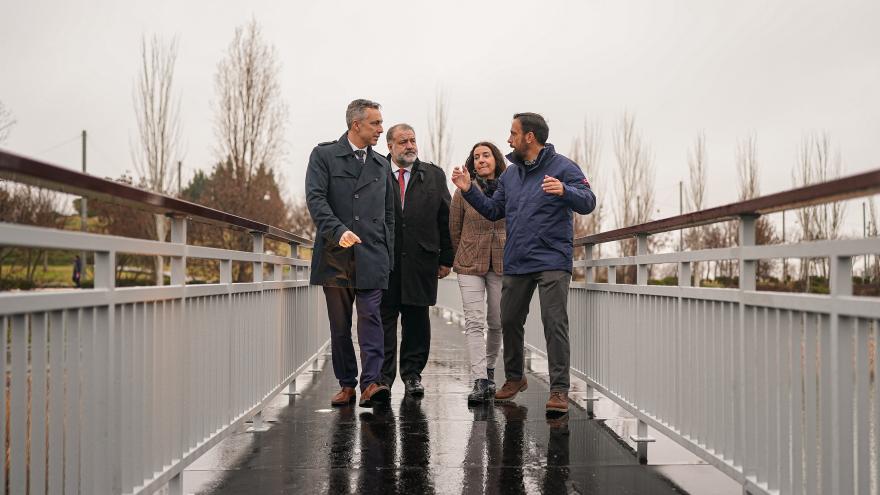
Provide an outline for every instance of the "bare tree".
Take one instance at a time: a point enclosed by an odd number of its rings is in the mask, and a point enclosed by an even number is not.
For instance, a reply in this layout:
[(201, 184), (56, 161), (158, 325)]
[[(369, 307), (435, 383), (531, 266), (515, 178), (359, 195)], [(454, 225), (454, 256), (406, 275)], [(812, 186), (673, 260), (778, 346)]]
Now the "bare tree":
[(692, 149), (688, 154), (689, 179), (687, 200), (690, 211), (699, 211), (705, 208), (706, 178), (708, 162), (708, 153), (706, 147), (705, 133), (701, 131), (696, 138)]
[[(687, 188), (687, 207), (689, 211), (699, 211), (705, 208), (705, 200), (707, 181), (708, 153), (706, 147), (705, 133), (700, 130), (695, 139), (692, 149), (688, 151), (687, 159), (689, 172), (689, 176)], [(710, 247), (707, 243), (710, 237), (709, 232), (712, 226), (702, 226), (688, 230), (684, 237), (685, 244), (688, 249), (695, 250)], [(709, 263), (698, 264), (694, 263), (694, 272), (698, 279), (708, 277), (708, 272), (701, 274), (701, 269), (709, 270)]]
[[(585, 119), (583, 133), (573, 139), (569, 157), (581, 167), (592, 188), (596, 190), (601, 179), (599, 158), (601, 154), (601, 130), (597, 123)], [(604, 194), (597, 194), (597, 206), (590, 215), (574, 215), (574, 234), (576, 238), (601, 232), (604, 219)], [(585, 259), (585, 249), (575, 249), (574, 256), (576, 260)], [(601, 258), (602, 244), (598, 244), (595, 249), (594, 257)], [(576, 268), (574, 275), (580, 279), (584, 272), (582, 268)]]
[[(735, 154), (735, 160), (738, 173), (738, 190), (739, 200), (743, 201), (756, 198), (760, 195), (760, 185), (759, 162), (757, 156), (757, 138), (753, 133), (738, 142)], [(755, 241), (758, 246), (777, 242), (775, 228), (766, 217), (759, 217), (755, 225)], [(738, 242), (739, 222), (729, 222), (725, 224), (727, 242), (732, 245)], [(757, 275), (759, 280), (768, 278), (776, 263), (769, 260), (763, 260), (758, 263)], [(733, 262), (726, 262), (726, 275), (732, 277), (736, 269), (737, 264)]]
[(615, 213), (619, 227), (643, 223), (649, 220), (654, 207), (654, 179), (653, 158), (649, 149), (636, 126), (636, 119), (634, 115), (627, 112), (623, 116), (613, 134), (615, 155), (617, 160), (618, 205)]
[[(747, 137), (738, 141), (735, 152), (735, 160), (738, 176), (738, 198), (740, 202), (758, 197), (760, 191), (759, 184), (757, 150), (757, 137), (750, 133)], [(739, 242), (738, 238), (739, 222), (728, 222), (723, 225), (722, 236), (727, 246), (734, 245)], [(736, 268), (731, 260), (721, 261), (723, 276), (730, 278), (734, 276)], [(760, 228), (759, 222), (767, 223), (763, 218), (756, 222), (756, 237)]]
[(739, 181), (739, 200), (742, 201), (755, 198), (760, 194), (758, 172), (757, 149), (757, 137), (753, 134), (751, 134), (744, 139), (739, 141), (737, 145), (735, 158)]
[[(11, 183), (0, 186), (0, 222), (5, 222), (43, 227), (58, 228), (63, 222), (63, 218), (57, 212), (59, 208), (56, 194), (52, 191), (38, 187)], [(17, 267), (22, 267), (18, 271), (22, 273), (26, 288), (34, 287), (36, 268), (45, 261), (46, 250), (34, 248), (16, 248), (0, 246), (0, 282), (3, 276), (2, 269), (3, 265), (10, 264), (10, 272), (15, 272)], [(6, 277), (11, 277), (13, 273), (9, 273)]]
[(256, 170), (262, 166), (272, 169), (277, 165), (283, 155), (284, 143), (283, 139), (288, 109), (282, 98), (279, 81), (279, 64), (275, 48), (263, 40), (261, 29), (254, 19), (245, 26), (236, 28), (233, 39), (228, 48), (226, 57), (219, 63), (215, 79), (218, 100), (215, 121), (215, 131), (218, 141), (218, 161), (223, 162), (229, 161), (233, 168), (241, 171), (240, 175), (244, 179), (243, 188), (248, 190)]
[[(177, 40), (173, 39), (167, 43), (154, 36), (148, 43), (146, 39), (141, 40), (141, 65), (134, 92), (134, 108), (137, 121), (138, 137), (137, 144), (132, 146), (133, 160), (145, 186), (150, 190), (166, 195), (171, 189), (175, 177), (173, 164), (178, 155), (180, 135), (179, 99), (173, 95), (174, 73), (177, 55)], [(156, 239), (164, 242), (167, 232), (167, 219), (158, 213), (154, 218)], [(163, 258), (157, 255), (154, 268), (156, 284), (163, 285)]]
[[(814, 178), (815, 182), (821, 183), (841, 177), (843, 169), (840, 151), (833, 148), (831, 136), (826, 132), (812, 136), (813, 148), (813, 156)], [(838, 239), (840, 235), (840, 230), (843, 223), (846, 203), (842, 202), (825, 203), (818, 207), (814, 218), (817, 230), (822, 239)]]
[[(654, 177), (653, 160), (649, 147), (644, 141), (640, 132), (636, 127), (636, 116), (625, 111), (613, 133), (614, 148), (617, 164), (616, 177), (617, 193), (615, 215), (618, 228), (643, 223), (649, 220), (654, 209)], [(621, 251), (624, 256), (633, 256), (636, 252), (636, 244), (634, 239), (620, 242)], [(634, 277), (634, 270), (626, 275), (630, 279)]]
[(445, 170), (450, 166), (451, 148), (452, 150), (451, 133), (448, 125), (449, 107), (444, 91), (438, 89), (435, 96), (435, 104), (433, 109), (429, 116), (428, 123), (428, 159)]
[(1, 100), (0, 103), (0, 143), (3, 143), (8, 137), (12, 128), (16, 122), (12, 114)]
[[(798, 187), (824, 182), (840, 177), (843, 171), (841, 157), (839, 149), (835, 150), (830, 135), (826, 132), (804, 135), (799, 146), (796, 165), (793, 171), (793, 182)], [(801, 209), (797, 213), (797, 219), (801, 229), (801, 241), (811, 241), (822, 239), (839, 239), (845, 212), (845, 202), (835, 202)], [(822, 258), (817, 264), (821, 276), (828, 277), (827, 259)], [(802, 279), (807, 280), (810, 272), (811, 261), (801, 263)]]
[[(583, 130), (583, 134), (574, 138), (572, 145), (570, 156), (573, 161), (579, 165), (590, 182), (592, 188), (597, 189), (601, 179), (600, 165), (599, 160), (602, 146), (601, 129), (596, 123), (585, 119)], [(602, 200), (605, 195), (598, 195), (599, 201), (595, 209), (591, 214), (586, 216), (580, 215), (575, 215), (575, 236), (579, 237), (601, 232), (604, 216), (604, 204)]]

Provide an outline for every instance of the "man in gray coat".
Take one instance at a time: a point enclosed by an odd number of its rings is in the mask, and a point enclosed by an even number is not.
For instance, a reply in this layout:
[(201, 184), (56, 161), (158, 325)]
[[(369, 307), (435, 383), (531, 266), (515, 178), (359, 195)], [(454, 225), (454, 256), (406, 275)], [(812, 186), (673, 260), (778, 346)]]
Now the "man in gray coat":
[(383, 131), (380, 104), (361, 99), (350, 102), (346, 112), (347, 132), (336, 141), (318, 144), (311, 153), (306, 176), (307, 205), (317, 229), (311, 268), (310, 284), (324, 286), (330, 327), (333, 369), (342, 389), (330, 400), (334, 407), (354, 403), (358, 372), (351, 334), (353, 304), (357, 309), (357, 327), (362, 367), (360, 381), (362, 407), (369, 407), (390, 399), (390, 390), (382, 382), (381, 370), (384, 357), (384, 337), (380, 313), (382, 291), (388, 287), (389, 274), (393, 268), (394, 226), (394, 192), (390, 179), (390, 166), (386, 159), (372, 149)]

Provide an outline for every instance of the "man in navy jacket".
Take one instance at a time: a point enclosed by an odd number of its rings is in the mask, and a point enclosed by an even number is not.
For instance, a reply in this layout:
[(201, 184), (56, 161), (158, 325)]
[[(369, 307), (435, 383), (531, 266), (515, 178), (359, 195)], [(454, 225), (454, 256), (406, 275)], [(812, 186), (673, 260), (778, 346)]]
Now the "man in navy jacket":
[(543, 117), (534, 113), (517, 113), (513, 118), (508, 142), (514, 150), (508, 157), (512, 165), (500, 176), (497, 190), (491, 199), (472, 188), (468, 174), (462, 167), (453, 171), (452, 180), (462, 192), (462, 196), (482, 215), (491, 221), (506, 218), (507, 239), (504, 252), (501, 310), (506, 381), (494, 399), (507, 402), (528, 387), (524, 372), (524, 327), (534, 289), (538, 288), (548, 357), (551, 392), (546, 406), (547, 412), (564, 413), (568, 410), (570, 347), (568, 331), (567, 299), (573, 263), (573, 212), (586, 215), (594, 210), (596, 200), (588, 181), (575, 163), (556, 152), (553, 146), (547, 143), (549, 128)]

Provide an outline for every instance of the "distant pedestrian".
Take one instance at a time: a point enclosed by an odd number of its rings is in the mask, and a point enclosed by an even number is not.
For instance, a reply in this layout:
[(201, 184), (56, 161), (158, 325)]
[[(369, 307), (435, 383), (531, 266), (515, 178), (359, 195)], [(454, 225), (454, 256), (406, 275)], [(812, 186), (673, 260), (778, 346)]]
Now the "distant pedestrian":
[(512, 163), (499, 179), (497, 189), (491, 199), (472, 186), (472, 181), (466, 170), (457, 167), (452, 174), (452, 181), (462, 192), (462, 197), (491, 222), (505, 217), (507, 238), (504, 251), (504, 273), (502, 283), (501, 311), (506, 381), (494, 397), (498, 401), (509, 401), (528, 387), (524, 371), (524, 327), (534, 290), (538, 287), (548, 360), (551, 392), (546, 407), (548, 413), (566, 413), (568, 409), (568, 392), (570, 385), (570, 349), (567, 301), (573, 263), (573, 213), (587, 214), (593, 211), (597, 200), (580, 168), (568, 158), (556, 153), (554, 147), (547, 142), (549, 128), (543, 116), (533, 113), (518, 113), (513, 116), (508, 144), (515, 150), (507, 157)]
[(76, 255), (74, 260), (73, 267), (72, 279), (74, 283), (76, 288), (81, 288), (82, 262), (79, 255)]
[(330, 400), (333, 406), (343, 406), (355, 402), (355, 387), (358, 383), (358, 368), (351, 335), (353, 304), (357, 309), (357, 328), (361, 360), (361, 406), (370, 407), (390, 400), (390, 390), (382, 381), (381, 369), (384, 357), (384, 339), (380, 311), (383, 290), (388, 287), (389, 274), (393, 267), (394, 229), (394, 190), (390, 181), (391, 171), (385, 158), (373, 150), (383, 130), (379, 103), (360, 99), (351, 102), (346, 111), (347, 132), (336, 141), (321, 143), (313, 149), (309, 160), (305, 183), (309, 211), (317, 228), (309, 283), (323, 286), (325, 295), (330, 326), (333, 370), (342, 389)]
[[(461, 191), (456, 190), (450, 209), (450, 229), (455, 255), (453, 268), (457, 275), (462, 299), (473, 389), (468, 398), (468, 404), (481, 403), (492, 399), (496, 392), (494, 374), (502, 337), (500, 300), (502, 289), (503, 253), (506, 236), (504, 220), (491, 221), (485, 218), (463, 199)], [(480, 142), (474, 145), (466, 161), (465, 167), (471, 179), (471, 185), (488, 197), (492, 197), (499, 184), (499, 178), (506, 168), (505, 160), (501, 152), (493, 143)]]

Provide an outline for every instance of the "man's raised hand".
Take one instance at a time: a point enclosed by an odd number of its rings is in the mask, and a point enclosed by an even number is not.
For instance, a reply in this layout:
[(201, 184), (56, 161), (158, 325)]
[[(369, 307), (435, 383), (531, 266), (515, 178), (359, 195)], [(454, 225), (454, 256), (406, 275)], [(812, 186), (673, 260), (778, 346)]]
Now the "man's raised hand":
[(451, 179), (455, 186), (463, 192), (466, 192), (470, 189), (471, 183), (470, 175), (466, 170), (464, 166), (460, 167), (454, 167), (452, 172)]
[(560, 196), (564, 196), (564, 189), (562, 183), (557, 179), (551, 176), (545, 175), (542, 184), (542, 188), (545, 193)]

